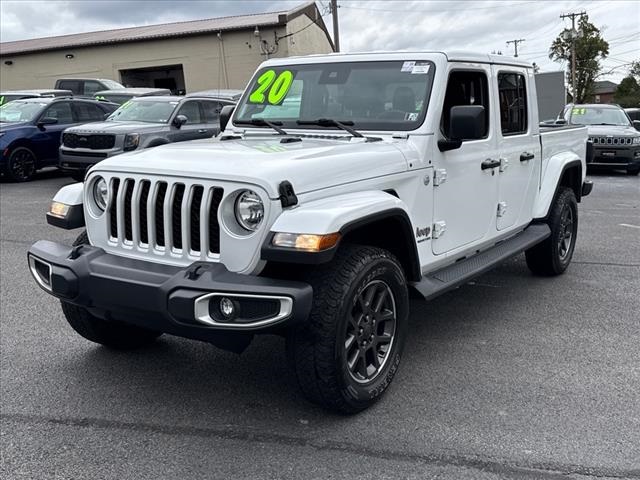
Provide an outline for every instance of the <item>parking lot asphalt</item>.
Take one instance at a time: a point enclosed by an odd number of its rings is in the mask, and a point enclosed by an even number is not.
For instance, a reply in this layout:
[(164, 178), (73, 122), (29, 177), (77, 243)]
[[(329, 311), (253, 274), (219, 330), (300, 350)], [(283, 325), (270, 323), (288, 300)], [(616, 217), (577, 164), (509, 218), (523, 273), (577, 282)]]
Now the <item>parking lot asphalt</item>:
[(213, 478), (230, 479), (286, 478), (315, 479), (521, 479), (640, 478), (640, 178), (617, 174), (596, 175), (594, 192), (581, 203), (579, 235), (573, 263), (565, 275), (550, 279), (531, 276), (521, 255), (471, 283), (428, 303), (412, 301), (411, 330), (401, 368), (385, 397), (371, 409), (353, 417), (332, 415), (305, 402), (286, 369), (283, 339), (260, 336), (241, 357), (205, 344), (164, 335), (154, 346), (130, 353), (116, 352), (94, 345), (74, 334), (65, 321), (58, 303), (35, 286), (26, 267), (26, 248), (40, 238), (70, 242), (79, 234), (46, 226), (44, 211), (56, 190), (70, 179), (46, 172), (30, 184), (0, 184), (0, 355), (1, 479), (165, 479)]

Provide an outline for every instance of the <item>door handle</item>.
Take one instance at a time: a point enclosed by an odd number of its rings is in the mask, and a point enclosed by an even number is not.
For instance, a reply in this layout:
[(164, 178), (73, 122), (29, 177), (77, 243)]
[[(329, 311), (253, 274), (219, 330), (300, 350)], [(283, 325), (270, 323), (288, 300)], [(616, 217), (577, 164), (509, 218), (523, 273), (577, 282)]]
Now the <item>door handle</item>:
[(494, 159), (487, 159), (481, 163), (481, 169), (483, 170), (495, 168), (500, 167), (501, 163), (500, 160)]
[(528, 161), (534, 159), (535, 155), (533, 153), (527, 152), (523, 152), (520, 156), (520, 160), (521, 162)]

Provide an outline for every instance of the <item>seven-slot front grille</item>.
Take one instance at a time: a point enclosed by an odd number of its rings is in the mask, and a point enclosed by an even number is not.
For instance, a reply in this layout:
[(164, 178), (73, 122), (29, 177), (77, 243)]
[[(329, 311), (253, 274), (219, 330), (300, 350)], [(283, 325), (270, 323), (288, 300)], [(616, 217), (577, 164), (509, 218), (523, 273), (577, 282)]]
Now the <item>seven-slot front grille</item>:
[(204, 187), (203, 185), (174, 182), (112, 178), (110, 182), (110, 197), (108, 211), (108, 227), (111, 240), (136, 248), (178, 251), (186, 251), (194, 255), (220, 253), (220, 231), (218, 221), (218, 209), (223, 196), (223, 189), (218, 187)]
[(631, 145), (633, 141), (632, 137), (604, 137), (593, 136), (588, 139), (595, 145)]
[(95, 150), (106, 149), (110, 149), (114, 147), (115, 143), (115, 135), (107, 134), (86, 134), (64, 133), (63, 135), (62, 142), (65, 147), (72, 148), (83, 148)]

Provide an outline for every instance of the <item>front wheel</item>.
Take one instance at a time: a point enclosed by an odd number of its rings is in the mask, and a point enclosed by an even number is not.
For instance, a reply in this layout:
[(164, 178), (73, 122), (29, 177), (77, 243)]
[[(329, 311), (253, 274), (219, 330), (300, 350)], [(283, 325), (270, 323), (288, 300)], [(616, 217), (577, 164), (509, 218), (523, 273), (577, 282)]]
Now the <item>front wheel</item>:
[(547, 222), (551, 230), (551, 235), (546, 240), (526, 251), (526, 261), (529, 268), (534, 274), (548, 276), (561, 275), (570, 264), (575, 247), (578, 225), (578, 210), (576, 197), (572, 189), (567, 187), (562, 187), (558, 194), (554, 203), (551, 208)]
[(391, 382), (398, 369), (406, 336), (409, 306), (406, 280), (400, 263), (387, 251), (372, 247), (345, 245), (338, 252), (333, 262), (313, 269), (307, 278), (314, 290), (313, 307), (307, 324), (291, 332), (287, 339), (288, 357), (302, 391), (309, 400), (326, 408), (344, 413), (355, 413), (366, 408), (379, 399)]
[(17, 147), (9, 156), (6, 168), (6, 173), (11, 180), (15, 182), (25, 182), (31, 180), (36, 170), (36, 157), (29, 149), (22, 147)]

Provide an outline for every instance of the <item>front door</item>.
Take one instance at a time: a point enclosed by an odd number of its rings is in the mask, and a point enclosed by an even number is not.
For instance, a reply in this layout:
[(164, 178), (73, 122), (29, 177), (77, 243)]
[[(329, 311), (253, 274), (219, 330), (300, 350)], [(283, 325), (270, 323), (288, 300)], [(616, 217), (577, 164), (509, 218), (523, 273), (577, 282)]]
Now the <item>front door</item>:
[(497, 229), (502, 230), (523, 225), (530, 221), (531, 207), (535, 198), (541, 163), (541, 146), (531, 105), (533, 77), (529, 77), (525, 68), (494, 66), (494, 80), (497, 84), (498, 95), (494, 109), (495, 124), (500, 126), (498, 133), (498, 142), (501, 164), (499, 178), (499, 188), (497, 218)]
[(196, 100), (188, 100), (181, 105), (175, 116), (183, 115), (187, 118), (187, 122), (178, 129), (173, 126), (170, 136), (172, 142), (184, 141), (205, 138), (206, 130), (204, 123), (200, 102)]
[(492, 92), (490, 88), (491, 69), (488, 65), (475, 67), (473, 69), (452, 67), (442, 108), (441, 129), (437, 138), (444, 139), (449, 138), (450, 107), (461, 105), (482, 105), (485, 109), (485, 136), (481, 140), (463, 141), (460, 148), (444, 152), (435, 147), (434, 158), (434, 219), (432, 248), (434, 254), (439, 255), (481, 240), (495, 231), (495, 221), (498, 192), (498, 167), (487, 168), (490, 162), (497, 159), (496, 131), (492, 117)]

